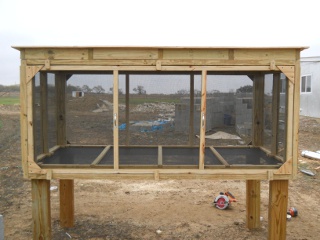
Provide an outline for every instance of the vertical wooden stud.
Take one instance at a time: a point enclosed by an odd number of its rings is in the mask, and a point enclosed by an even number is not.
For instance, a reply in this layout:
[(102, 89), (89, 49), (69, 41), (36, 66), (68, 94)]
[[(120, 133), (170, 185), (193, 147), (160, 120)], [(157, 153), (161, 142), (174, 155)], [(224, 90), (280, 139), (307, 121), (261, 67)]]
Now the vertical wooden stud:
[(34, 135), (35, 137), (34, 130), (35, 132), (34, 125), (34, 117), (35, 119), (34, 112), (34, 95), (35, 81), (34, 77), (28, 82), (27, 83), (27, 122), (28, 120), (27, 129), (27, 148), (28, 148), (27, 152), (28, 160), (28, 164), (34, 162), (35, 160), (35, 144)]
[(60, 186), (59, 190), (60, 194), (60, 226), (64, 228), (74, 227), (74, 180), (62, 180), (61, 178), (60, 182)]
[(47, 95), (48, 91), (47, 82), (47, 73), (40, 72), (40, 97), (41, 101), (40, 106), (41, 116), (40, 121), (41, 119), (41, 143), (42, 153), (47, 153), (49, 152), (48, 141), (48, 112), (47, 99), (48, 101)]
[(32, 205), (33, 227), (33, 239), (47, 239), (45, 240), (51, 239), (51, 219), (50, 196), (50, 180), (45, 180), (31, 179)]
[(296, 62), (294, 72), (295, 70), (294, 77), (295, 81), (294, 90), (294, 112), (293, 119), (294, 123), (293, 130), (293, 151), (292, 172), (292, 176), (295, 177), (297, 176), (298, 168), (298, 149), (299, 131), (299, 127), (300, 107), (300, 51), (296, 50)]
[(253, 92), (253, 130), (252, 141), (254, 146), (262, 146), (263, 144), (263, 140), (264, 118), (264, 75), (262, 74), (258, 74), (254, 76)]
[(26, 61), (22, 59), (20, 69), (20, 123), (21, 145), (21, 155), (22, 159), (23, 177), (26, 178), (28, 177), (28, 160), (27, 158), (28, 154), (28, 138), (27, 140), (28, 134), (28, 129), (27, 108), (27, 92), (26, 71)]
[(255, 229), (260, 227), (260, 181), (258, 180), (247, 180), (246, 183), (246, 203), (247, 209), (246, 222), (247, 228), (251, 229)]
[(202, 71), (201, 91), (201, 106), (200, 133), (200, 137), (199, 164), (199, 169), (202, 170), (204, 169), (205, 149), (205, 140), (206, 120), (206, 89), (207, 75), (207, 71), (205, 70)]
[[(286, 150), (285, 151), (285, 161), (292, 161), (293, 159), (293, 136), (294, 138), (293, 132), (294, 122), (293, 124), (294, 114), (294, 83), (287, 78), (286, 77), (287, 85), (286, 83), (287, 88), (286, 107), (286, 125), (285, 132), (286, 136), (285, 145)], [(289, 174), (293, 173), (292, 172), (292, 168), (290, 167), (291, 168), (286, 168), (284, 173)]]
[(118, 118), (119, 114), (118, 107), (118, 98), (119, 76), (119, 72), (116, 70), (114, 70), (113, 73), (113, 134), (114, 148), (113, 146), (114, 154), (114, 169), (119, 169), (119, 137)]
[(126, 145), (129, 145), (130, 143), (130, 136), (129, 132), (130, 122), (129, 100), (130, 92), (130, 75), (128, 73), (124, 76), (126, 76), (125, 80), (126, 88), (126, 100), (125, 98), (126, 104), (126, 113), (125, 111), (126, 119)]
[(286, 223), (288, 196), (288, 180), (274, 180), (269, 182), (269, 195), (268, 230), (268, 239), (271, 240), (277, 239), (278, 240), (282, 240), (286, 239)]
[(278, 138), (279, 122), (279, 118), (280, 98), (280, 90), (281, 84), (280, 73), (274, 73), (273, 76), (273, 81), (272, 100), (272, 132), (271, 153), (272, 155), (276, 155), (278, 151)]
[(192, 146), (193, 146), (194, 142), (194, 107), (194, 73), (191, 73), (190, 76), (190, 107), (189, 124), (189, 145)]
[(66, 75), (62, 73), (57, 73), (55, 76), (56, 99), (56, 113), (57, 133), (57, 144), (60, 145), (66, 145), (67, 141), (66, 136), (66, 88)]
[[(264, 74), (258, 74), (254, 76), (253, 95), (253, 128), (252, 126), (253, 133), (252, 138), (252, 142), (254, 146), (261, 146), (263, 143), (264, 118)], [(247, 201), (246, 208), (246, 223), (248, 228), (251, 229), (259, 228), (260, 226), (260, 180), (246, 180), (246, 203)]]

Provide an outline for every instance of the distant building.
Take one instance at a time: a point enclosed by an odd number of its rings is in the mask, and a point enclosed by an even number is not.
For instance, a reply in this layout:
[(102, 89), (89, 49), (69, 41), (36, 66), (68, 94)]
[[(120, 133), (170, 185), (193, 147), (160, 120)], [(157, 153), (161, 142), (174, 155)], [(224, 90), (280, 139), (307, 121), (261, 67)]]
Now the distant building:
[(82, 91), (72, 91), (72, 97), (78, 98), (79, 97), (84, 97), (84, 92)]
[(301, 92), (300, 99), (300, 115), (313, 117), (320, 118), (320, 60), (320, 56), (315, 57), (305, 57), (301, 58), (301, 77), (300, 94)]

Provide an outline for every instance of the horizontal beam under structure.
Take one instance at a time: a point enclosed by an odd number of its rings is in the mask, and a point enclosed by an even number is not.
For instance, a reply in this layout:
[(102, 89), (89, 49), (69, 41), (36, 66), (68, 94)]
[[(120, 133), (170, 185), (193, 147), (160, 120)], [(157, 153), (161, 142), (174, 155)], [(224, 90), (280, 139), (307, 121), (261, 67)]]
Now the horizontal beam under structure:
[[(49, 169), (46, 171), (50, 172), (50, 177), (53, 179), (154, 179), (155, 174), (161, 179), (206, 179), (247, 180), (287, 180), (292, 179), (291, 174), (280, 174), (282, 175), (273, 174), (274, 170), (266, 169), (206, 169), (202, 170), (196, 169), (95, 169), (63, 168), (58, 169)], [(47, 175), (42, 175), (30, 173), (29, 178), (47, 179)]]

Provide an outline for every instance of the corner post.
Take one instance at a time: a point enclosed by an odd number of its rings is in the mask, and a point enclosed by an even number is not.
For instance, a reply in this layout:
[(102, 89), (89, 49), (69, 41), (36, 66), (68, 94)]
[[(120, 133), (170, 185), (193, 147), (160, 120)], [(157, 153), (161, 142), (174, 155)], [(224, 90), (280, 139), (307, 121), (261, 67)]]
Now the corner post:
[(246, 183), (246, 209), (247, 207), (246, 216), (246, 225), (248, 229), (255, 229), (260, 228), (260, 180), (247, 180)]
[(282, 240), (286, 240), (286, 222), (288, 198), (288, 180), (274, 180), (269, 182), (269, 199), (268, 222), (268, 239), (271, 240), (275, 239)]
[(60, 180), (60, 226), (64, 228), (69, 228), (74, 226), (74, 180)]
[(51, 219), (50, 196), (50, 182), (51, 181), (47, 180), (31, 179), (32, 202), (32, 206), (33, 226), (33, 239), (40, 239), (51, 240)]
[[(264, 117), (264, 74), (258, 74), (254, 76), (253, 87), (253, 123), (252, 130), (253, 128), (252, 142), (254, 146), (259, 146), (263, 145), (263, 139)], [(261, 200), (260, 195), (260, 187), (261, 183), (260, 180), (247, 180), (246, 183), (246, 224), (249, 229), (255, 229), (260, 227), (260, 204)]]
[[(66, 84), (67, 78), (66, 74), (62, 73), (57, 73), (55, 79), (57, 106), (56, 118), (57, 120), (57, 144), (64, 146), (67, 144), (66, 127)], [(60, 186), (59, 190), (60, 198), (60, 227), (74, 227), (74, 181), (67, 179), (60, 179)]]

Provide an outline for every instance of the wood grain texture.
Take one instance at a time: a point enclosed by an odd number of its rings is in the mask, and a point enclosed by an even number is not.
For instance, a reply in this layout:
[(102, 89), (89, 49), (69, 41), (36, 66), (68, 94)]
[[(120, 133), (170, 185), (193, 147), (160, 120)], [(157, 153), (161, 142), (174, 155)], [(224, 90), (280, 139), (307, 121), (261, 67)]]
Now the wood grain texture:
[(259, 180), (247, 180), (246, 183), (246, 224), (247, 228), (251, 229), (255, 229), (260, 228), (260, 201), (261, 203), (260, 196), (260, 185), (261, 185)]
[(288, 194), (288, 180), (275, 180), (269, 182), (269, 198), (268, 221), (268, 239), (271, 240), (277, 239), (278, 240), (286, 240), (286, 225), (287, 221), (286, 216), (287, 216)]
[(40, 239), (51, 240), (51, 217), (50, 194), (50, 180), (44, 180), (32, 179), (31, 182), (32, 205), (33, 231), (33, 239)]
[(60, 226), (64, 228), (69, 228), (74, 226), (74, 180), (70, 180), (66, 179), (68, 180), (60, 180), (60, 185), (59, 189), (60, 197)]

